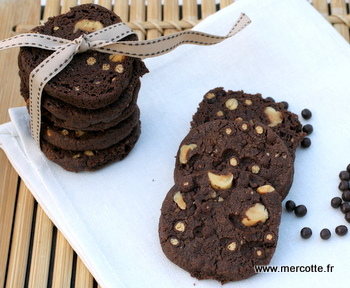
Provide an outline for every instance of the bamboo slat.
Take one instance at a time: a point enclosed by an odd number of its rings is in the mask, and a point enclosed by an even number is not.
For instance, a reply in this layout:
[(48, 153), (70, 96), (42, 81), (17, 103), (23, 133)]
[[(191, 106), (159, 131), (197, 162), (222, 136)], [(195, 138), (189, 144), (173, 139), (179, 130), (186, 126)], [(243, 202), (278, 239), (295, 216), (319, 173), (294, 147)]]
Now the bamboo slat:
[(84, 4), (93, 3), (95, 2), (92, 0), (80, 0), (80, 4)]
[(328, 10), (328, 5), (327, 0), (313, 0), (313, 6), (320, 12), (322, 16), (327, 17), (329, 15)]
[(186, 21), (193, 26), (195, 26), (198, 21), (198, 10), (197, 1), (195, 0), (184, 0), (183, 3), (182, 8), (183, 14), (182, 12), (183, 18), (184, 19), (181, 19)]
[[(156, 27), (157, 23), (157, 22), (161, 21), (161, 0), (150, 0), (148, 1), (147, 12), (147, 21), (153, 23)], [(163, 28), (162, 28), (158, 25), (159, 26), (154, 28), (156, 29), (151, 29), (147, 30), (147, 33), (146, 38), (149, 39), (155, 38), (161, 36), (163, 33)]]
[(77, 260), (76, 270), (75, 287), (93, 288), (94, 282), (94, 280), (92, 276), (82, 261), (81, 261), (79, 257)]
[[(12, 167), (3, 151), (0, 151), (0, 243), (0, 286), (4, 285), (6, 277), (7, 265), (8, 258), (11, 241), (12, 225), (15, 208), (18, 185), (18, 175)], [(5, 51), (2, 51), (0, 57), (0, 67), (4, 67), (0, 71), (0, 78), (2, 81), (0, 92), (0, 124), (9, 121), (8, 108), (22, 106), (24, 101), (19, 95), (19, 79), (16, 65), (12, 65), (17, 61), (18, 48)], [(12, 29), (16, 24), (22, 21), (25, 23), (32, 23), (33, 19), (39, 19), (40, 11), (40, 1), (32, 1), (30, 2), (21, 0), (17, 1), (4, 0), (0, 0), (0, 12), (2, 23), (0, 26), (0, 38), (7, 38), (15, 35)], [(25, 6), (25, 9), (18, 9), (19, 6)]]
[(16, 208), (16, 210), (12, 240), (7, 276), (6, 286), (7, 288), (16, 287), (24, 287), (26, 271), (30, 246), (31, 231), (32, 223), (33, 218), (29, 215), (33, 215), (34, 205), (34, 199), (32, 195), (26, 186), (22, 183), (20, 186)]
[(110, 10), (112, 9), (112, 1), (110, 0), (98, 0), (97, 4), (98, 4), (105, 7)]
[(216, 7), (215, 0), (202, 0), (201, 7), (202, 19), (203, 19), (216, 12)]
[(52, 288), (69, 287), (71, 282), (73, 263), (73, 250), (61, 232), (57, 230), (55, 252), (54, 267), (52, 283)]
[(113, 11), (125, 22), (129, 22), (129, 1), (127, 0), (116, 0), (114, 6)]
[(2, 284), (5, 283), (8, 255), (10, 246), (13, 218), (15, 206), (16, 198), (17, 185), (18, 181), (18, 176), (7, 159), (3, 151), (0, 151), (0, 164), (1, 162), (0, 171), (0, 186), (1, 189), (0, 194), (0, 223), (1, 221), (0, 230), (0, 256), (0, 285), (4, 285)]
[(32, 257), (30, 261), (29, 287), (42, 288), (46, 288), (48, 283), (51, 250), (52, 242), (53, 224), (44, 212), (40, 206), (38, 206), (36, 216), (35, 227), (35, 231), (33, 244)]
[(220, 9), (222, 9), (232, 4), (233, 2), (234, 4), (234, 0), (221, 0), (220, 3)]
[[(331, 13), (334, 15), (342, 15), (347, 14), (347, 11), (346, 4), (345, 0), (332, 0), (330, 1), (331, 9)], [(334, 24), (334, 28), (349, 42), (349, 27), (344, 23), (340, 24)], [(341, 19), (342, 19), (342, 16), (337, 16)]]
[(63, 0), (61, 6), (62, 4), (61, 10), (61, 14), (65, 13), (69, 11), (70, 7), (73, 7), (77, 5), (77, 0)]
[(177, 25), (177, 23), (180, 19), (179, 18), (179, 4), (177, 0), (164, 0), (164, 20), (168, 22), (174, 26), (176, 28), (174, 29), (165, 29), (164, 31), (164, 35), (168, 35), (179, 31), (181, 29), (179, 25)]
[(130, 13), (130, 22), (133, 22), (136, 27), (134, 31), (136, 32), (140, 40), (144, 40), (145, 38), (146, 32), (144, 28), (138, 23), (145, 21), (145, 1), (143, 0), (131, 0)]
[(46, 0), (46, 5), (44, 10), (43, 19), (44, 20), (48, 19), (50, 17), (58, 15), (60, 12), (60, 0)]

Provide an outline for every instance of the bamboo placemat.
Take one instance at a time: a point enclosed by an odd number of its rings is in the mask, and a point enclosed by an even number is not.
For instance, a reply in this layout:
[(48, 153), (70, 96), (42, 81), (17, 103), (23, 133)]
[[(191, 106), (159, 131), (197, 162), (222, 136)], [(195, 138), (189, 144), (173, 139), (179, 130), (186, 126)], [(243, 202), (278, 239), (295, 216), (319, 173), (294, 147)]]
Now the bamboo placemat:
[[(28, 189), (18, 176), (1, 149), (0, 154), (0, 281), (0, 287), (93, 287), (99, 286), (61, 233), (57, 229), (36, 202)], [(133, 29), (137, 32), (140, 39), (149, 39), (179, 31), (191, 28), (203, 19), (221, 9), (234, 2), (233, 0), (203, 0), (199, 2), (195, 0), (147, 0), (100, 0), (95, 2), (114, 11)], [(45, 7), (41, 7), (40, 0), (29, 1), (23, 0), (0, 0), (0, 14), (2, 21), (0, 28), (0, 39), (7, 38), (27, 31), (38, 24), (41, 20), (68, 11), (70, 7), (80, 4), (94, 2), (84, 0), (47, 0)], [(0, 53), (0, 77), (2, 85), (0, 87), (0, 124), (9, 121), (7, 110), (11, 107), (24, 106), (23, 98), (19, 95), (19, 78), (17, 74), (17, 49), (11, 49)], [(309, 1), (334, 27), (349, 43), (350, 41), (349, 29), (350, 25), (349, 4), (344, 0), (317, 0)]]

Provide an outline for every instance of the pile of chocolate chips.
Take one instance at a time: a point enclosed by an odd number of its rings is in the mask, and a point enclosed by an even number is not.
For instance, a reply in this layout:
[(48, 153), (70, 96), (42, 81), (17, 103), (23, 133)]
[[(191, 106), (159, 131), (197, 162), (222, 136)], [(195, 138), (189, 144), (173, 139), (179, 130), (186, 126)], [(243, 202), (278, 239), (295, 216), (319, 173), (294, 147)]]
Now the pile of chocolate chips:
[(338, 196), (331, 199), (331, 206), (334, 208), (339, 208), (340, 210), (344, 215), (345, 220), (350, 224), (350, 173), (350, 163), (345, 170), (340, 172), (339, 174), (340, 182), (338, 187), (342, 194), (341, 197)]
[[(331, 201), (331, 206), (334, 208), (340, 208), (340, 210), (345, 216), (345, 220), (350, 223), (350, 163), (347, 167), (346, 171), (341, 171), (339, 175), (340, 180), (339, 189), (342, 193), (341, 197), (334, 197)], [(285, 207), (288, 212), (294, 212), (297, 217), (304, 217), (307, 213), (307, 208), (301, 204), (297, 206), (293, 200), (289, 200), (285, 202)], [(304, 239), (309, 239), (312, 235), (312, 229), (309, 227), (305, 227), (300, 230), (300, 236)], [(335, 233), (340, 236), (345, 236), (348, 232), (348, 228), (344, 225), (340, 225), (335, 228)], [(328, 240), (331, 236), (331, 231), (327, 228), (325, 228), (320, 231), (320, 235), (321, 239)], [(303, 109), (301, 113), (302, 117), (306, 120), (310, 119), (312, 115), (311, 111), (308, 109)], [(301, 148), (307, 148), (311, 146), (311, 140), (309, 137), (305, 137), (301, 143)], [(303, 131), (309, 136), (313, 131), (313, 127), (310, 123), (303, 126)]]

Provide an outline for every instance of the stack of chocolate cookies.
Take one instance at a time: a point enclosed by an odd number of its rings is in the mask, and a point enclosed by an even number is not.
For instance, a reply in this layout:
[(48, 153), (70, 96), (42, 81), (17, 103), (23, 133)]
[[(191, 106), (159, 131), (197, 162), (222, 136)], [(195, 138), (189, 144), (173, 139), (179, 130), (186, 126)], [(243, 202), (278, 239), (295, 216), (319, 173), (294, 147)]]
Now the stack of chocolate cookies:
[[(91, 171), (99, 169), (110, 163), (124, 159), (135, 145), (141, 132), (140, 121), (140, 113), (137, 103), (137, 99), (140, 86), (140, 77), (149, 71), (141, 60), (136, 58), (90, 51), (76, 54), (66, 68), (47, 83), (44, 88), (41, 105), (42, 109), (41, 149), (47, 158), (60, 165), (66, 170), (78, 172), (84, 170)], [(123, 21), (111, 11), (101, 6), (92, 4), (84, 4), (73, 8), (65, 14), (50, 18), (44, 25), (34, 28), (31, 32), (73, 40), (79, 37), (84, 33), (90, 33)], [(29, 107), (29, 76), (32, 70), (44, 60), (51, 55), (52, 51), (35, 48), (25, 47), (20, 50), (18, 59), (19, 73), (21, 80), (21, 93)], [(137, 41), (137, 35), (130, 35), (123, 40), (128, 41)]]
[(215, 279), (223, 283), (245, 279), (256, 274), (256, 267), (269, 264), (276, 248), (281, 215), (281, 201), (287, 196), (293, 181), (295, 152), (305, 135), (297, 116), (286, 109), (284, 102), (276, 103), (270, 99), (264, 99), (260, 94), (252, 95), (239, 91), (226, 91), (222, 88), (215, 88), (205, 95), (191, 123), (191, 129), (181, 143), (177, 154), (174, 175), (175, 184), (167, 194), (162, 205), (159, 226), (159, 237), (164, 254), (173, 262), (187, 271), (194, 277), (201, 279)]

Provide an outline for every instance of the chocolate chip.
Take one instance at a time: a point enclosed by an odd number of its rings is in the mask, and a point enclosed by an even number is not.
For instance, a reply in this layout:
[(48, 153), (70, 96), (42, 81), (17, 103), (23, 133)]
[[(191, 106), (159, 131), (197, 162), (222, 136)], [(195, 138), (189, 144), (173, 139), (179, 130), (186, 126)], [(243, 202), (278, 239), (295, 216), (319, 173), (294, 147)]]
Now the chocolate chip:
[(331, 237), (331, 233), (329, 229), (325, 228), (323, 229), (322, 229), (320, 233), (320, 237), (324, 240), (326, 240), (330, 238)]
[(350, 223), (350, 212), (346, 213), (344, 218), (346, 221)]
[(271, 97), (266, 97), (265, 99), (274, 103), (275, 103), (275, 100)]
[(347, 202), (349, 202), (350, 200), (350, 190), (347, 190), (343, 191), (342, 195), (342, 199)]
[(350, 173), (347, 171), (341, 171), (339, 175), (339, 178), (342, 180), (350, 180)]
[(288, 200), (285, 204), (286, 210), (289, 212), (295, 211), (294, 210), (296, 206), (295, 202), (291, 200)]
[(303, 126), (302, 131), (306, 133), (308, 135), (312, 134), (313, 130), (313, 126), (311, 124), (307, 124)]
[(334, 208), (339, 208), (342, 203), (342, 199), (339, 197), (335, 197), (333, 198), (332, 198), (331, 202), (331, 206)]
[(312, 112), (308, 109), (306, 108), (302, 110), (301, 114), (304, 119), (306, 119), (306, 120), (311, 118), (312, 114)]
[(340, 209), (342, 213), (346, 214), (346, 213), (350, 212), (350, 204), (346, 202), (344, 204), (343, 202), (340, 206)]
[(349, 181), (345, 180), (342, 180), (339, 184), (338, 186), (339, 190), (344, 191), (349, 189)]
[(311, 237), (312, 233), (312, 232), (311, 228), (307, 227), (305, 227), (301, 229), (300, 234), (303, 239), (307, 239)]
[(336, 234), (340, 236), (343, 236), (347, 234), (348, 232), (348, 228), (344, 225), (340, 225), (336, 227), (335, 230)]
[(350, 165), (349, 163), (346, 169), (350, 174)]
[(302, 217), (306, 215), (307, 213), (307, 209), (305, 205), (299, 205), (295, 207), (294, 212), (297, 217)]
[(285, 110), (286, 108), (286, 111), (289, 107), (289, 103), (285, 101), (280, 102), (283, 104)]
[(301, 142), (301, 147), (304, 148), (309, 148), (311, 145), (311, 139), (307, 137), (304, 137), (302, 141)]

